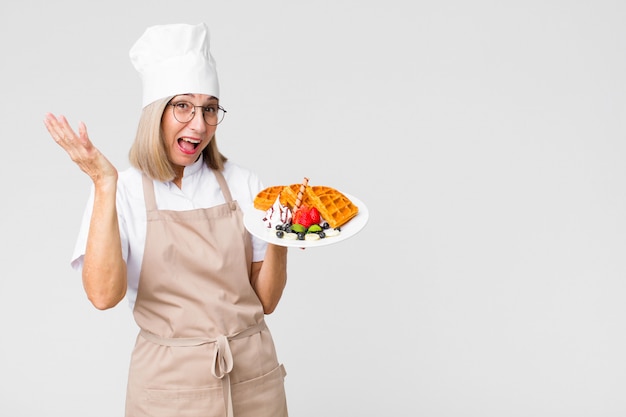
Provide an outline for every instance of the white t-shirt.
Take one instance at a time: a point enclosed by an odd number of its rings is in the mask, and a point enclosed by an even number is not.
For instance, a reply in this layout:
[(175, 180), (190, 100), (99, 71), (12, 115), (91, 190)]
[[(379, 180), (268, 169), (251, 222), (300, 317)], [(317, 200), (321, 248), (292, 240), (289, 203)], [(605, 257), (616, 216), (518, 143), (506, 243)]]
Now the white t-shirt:
[[(146, 210), (144, 198), (141, 172), (133, 167), (119, 173), (116, 202), (121, 239), (123, 257), (127, 264), (128, 289), (126, 297), (132, 310), (136, 298), (146, 238)], [(182, 182), (182, 190), (173, 183), (154, 181), (156, 205), (159, 209), (179, 211), (211, 207), (225, 203), (221, 190), (212, 170), (201, 159), (185, 169)], [(233, 198), (244, 211), (252, 206), (254, 197), (264, 188), (262, 183), (256, 174), (227, 160), (223, 173)], [(81, 226), (71, 262), (72, 267), (78, 271), (82, 269), (91, 214), (93, 209), (94, 190), (93, 186), (83, 217)], [(263, 241), (252, 236), (253, 261), (263, 261), (267, 244)]]

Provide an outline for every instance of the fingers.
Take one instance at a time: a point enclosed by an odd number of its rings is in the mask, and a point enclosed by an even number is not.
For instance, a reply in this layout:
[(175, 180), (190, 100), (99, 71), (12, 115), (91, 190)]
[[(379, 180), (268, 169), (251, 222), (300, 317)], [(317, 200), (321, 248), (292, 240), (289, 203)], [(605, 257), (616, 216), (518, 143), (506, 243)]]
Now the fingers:
[(57, 117), (50, 113), (47, 113), (44, 119), (44, 123), (48, 131), (57, 144), (61, 145), (66, 151), (69, 147), (84, 146), (90, 147), (90, 142), (88, 137), (87, 130), (85, 123), (81, 121), (78, 126), (78, 134), (73, 130), (65, 116), (61, 115)]
[(81, 121), (80, 123), (79, 121), (78, 131), (79, 137), (81, 141), (85, 144), (86, 144), (90, 143), (85, 123)]
[(77, 136), (76, 134), (69, 124), (69, 123), (65, 116), (61, 115), (60, 114), (58, 121), (58, 123), (62, 137), (62, 138), (65, 142), (69, 142), (74, 140)]
[(47, 113), (44, 119), (44, 123), (48, 131), (54, 140), (58, 143), (62, 140), (63, 136), (62, 136), (58, 121), (52, 113)]
[(44, 119), (44, 123), (48, 131), (57, 144), (62, 147), (72, 160), (80, 166), (86, 164), (86, 160), (93, 156), (93, 147), (87, 137), (87, 132), (85, 124), (81, 122), (78, 127), (78, 134), (72, 129), (66, 117), (61, 114), (57, 117), (50, 113), (47, 113)]
[(57, 117), (50, 113), (47, 113), (44, 119), (44, 123), (53, 139), (66, 151), (72, 161), (76, 163), (81, 170), (86, 173), (95, 181), (108, 181), (111, 179), (117, 180), (117, 171), (113, 165), (99, 151), (91, 142), (88, 137), (87, 128), (84, 122), (79, 122), (77, 132), (74, 131), (65, 117), (61, 115)]
[(73, 139), (76, 135), (69, 125), (67, 119), (62, 115), (57, 118), (52, 114), (48, 113), (44, 119), (44, 123), (47, 129), (52, 137), (58, 144), (62, 145), (68, 141)]
[(86, 126), (82, 120), (79, 124), (78, 128), (79, 136), (82, 137), (86, 136), (87, 132), (86, 130)]

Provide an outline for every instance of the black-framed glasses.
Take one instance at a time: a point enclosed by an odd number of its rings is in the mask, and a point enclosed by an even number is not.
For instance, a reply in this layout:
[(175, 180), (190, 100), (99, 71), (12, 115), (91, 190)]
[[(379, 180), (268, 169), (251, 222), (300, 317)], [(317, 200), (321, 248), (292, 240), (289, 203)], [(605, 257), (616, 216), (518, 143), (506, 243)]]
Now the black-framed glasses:
[(174, 118), (181, 123), (188, 123), (195, 117), (196, 108), (200, 108), (202, 110), (203, 118), (206, 124), (212, 126), (216, 126), (223, 120), (226, 110), (222, 107), (218, 105), (196, 106), (189, 102), (185, 101), (179, 101), (172, 103), (168, 103), (169, 106), (172, 106)]

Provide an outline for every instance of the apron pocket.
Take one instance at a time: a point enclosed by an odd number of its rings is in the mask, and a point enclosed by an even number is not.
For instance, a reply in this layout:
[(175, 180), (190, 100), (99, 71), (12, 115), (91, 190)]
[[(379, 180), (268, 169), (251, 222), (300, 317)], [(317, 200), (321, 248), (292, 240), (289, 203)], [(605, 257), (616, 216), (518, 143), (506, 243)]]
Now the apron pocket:
[(287, 417), (287, 408), (285, 391), (284, 386), (284, 378), (286, 375), (285, 367), (281, 364), (266, 374), (259, 377), (232, 385), (233, 407), (235, 415), (239, 417)]
[(158, 389), (146, 389), (146, 408), (150, 417), (196, 417), (219, 416), (223, 415), (224, 411), (224, 402), (221, 385), (216, 387), (196, 389), (170, 389), (166, 390)]

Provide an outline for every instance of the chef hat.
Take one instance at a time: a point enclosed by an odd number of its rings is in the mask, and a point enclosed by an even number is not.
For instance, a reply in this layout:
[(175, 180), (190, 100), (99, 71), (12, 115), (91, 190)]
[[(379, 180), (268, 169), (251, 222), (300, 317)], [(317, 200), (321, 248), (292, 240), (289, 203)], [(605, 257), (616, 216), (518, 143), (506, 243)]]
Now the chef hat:
[(130, 49), (131, 62), (139, 73), (143, 83), (142, 105), (143, 107), (163, 97), (186, 93), (203, 94), (219, 97), (219, 86), (215, 61), (209, 50), (209, 32), (206, 24), (202, 23), (197, 25), (179, 24), (160, 25), (149, 27)]

